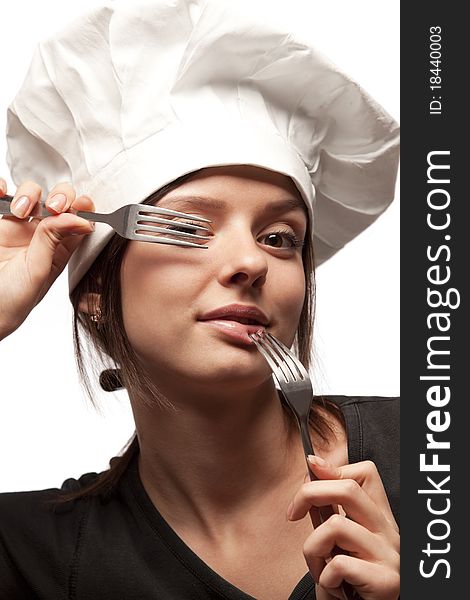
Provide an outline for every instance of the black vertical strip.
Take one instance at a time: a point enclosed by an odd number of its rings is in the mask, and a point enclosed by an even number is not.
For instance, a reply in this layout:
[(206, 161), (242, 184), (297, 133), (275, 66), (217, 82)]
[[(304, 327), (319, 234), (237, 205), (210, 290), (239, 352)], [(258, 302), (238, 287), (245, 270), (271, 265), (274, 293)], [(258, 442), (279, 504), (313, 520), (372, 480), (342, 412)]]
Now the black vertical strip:
[[(462, 511), (468, 500), (464, 476), (468, 459), (469, 421), (466, 415), (469, 402), (464, 380), (468, 352), (466, 341), (469, 332), (468, 287), (470, 253), (465, 241), (470, 240), (469, 195), (463, 185), (468, 152), (463, 146), (468, 130), (466, 91), (468, 85), (469, 29), (459, 3), (430, 0), (422, 4), (402, 3), (401, 22), (401, 108), (402, 143), (401, 166), (401, 188), (402, 206), (401, 229), (402, 314), (401, 389), (401, 460), (402, 468), (401, 507), (402, 600), (420, 598), (441, 600), (469, 596), (464, 565), (467, 561), (466, 542), (469, 518)], [(463, 458), (463, 466), (456, 467), (459, 457)]]
[(351, 464), (364, 460), (363, 453), (363, 444), (362, 427), (358, 408), (355, 402), (348, 404), (344, 404), (341, 408), (346, 421), (348, 434), (348, 462)]

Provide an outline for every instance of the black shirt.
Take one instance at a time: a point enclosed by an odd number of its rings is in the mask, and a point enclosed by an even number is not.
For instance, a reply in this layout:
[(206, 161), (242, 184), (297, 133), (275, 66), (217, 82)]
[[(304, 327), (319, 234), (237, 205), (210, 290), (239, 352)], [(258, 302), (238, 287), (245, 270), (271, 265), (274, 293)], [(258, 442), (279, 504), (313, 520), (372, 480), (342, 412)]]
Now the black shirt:
[[(58, 493), (58, 489), (0, 494), (0, 600), (46, 599), (51, 600), (254, 600), (220, 576), (198, 557), (168, 525), (153, 505), (139, 478), (136, 455), (120, 480), (115, 492), (111, 496), (82, 498), (57, 508), (44, 502)], [(399, 521), (399, 403), (398, 398), (329, 396), (342, 410), (347, 423), (349, 463), (370, 459), (375, 462), (382, 478), (395, 518)], [(315, 599), (313, 579), (307, 571), (287, 600)], [(85, 474), (78, 480), (67, 480), (62, 489), (78, 485), (88, 485), (98, 474)], [(260, 564), (259, 572), (261, 578), (264, 573)]]

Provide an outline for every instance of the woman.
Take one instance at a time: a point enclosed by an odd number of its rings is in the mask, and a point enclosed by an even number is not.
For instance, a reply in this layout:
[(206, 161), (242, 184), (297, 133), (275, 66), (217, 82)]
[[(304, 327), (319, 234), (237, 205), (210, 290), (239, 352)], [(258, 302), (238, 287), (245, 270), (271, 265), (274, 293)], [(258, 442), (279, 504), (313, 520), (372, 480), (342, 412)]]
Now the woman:
[[(12, 105), (10, 123), (10, 165), (18, 186), (10, 218), (2, 222), (0, 339), (17, 329), (68, 262), (71, 299), (78, 319), (98, 350), (108, 354), (119, 368), (117, 384), (127, 387), (138, 435), (108, 473), (67, 482), (63, 490), (2, 495), (0, 590), (5, 597), (144, 598), (305, 598), (340, 597), (341, 580), (350, 582), (363, 599), (393, 599), (399, 594), (397, 525), (378, 470), (369, 459), (377, 457), (389, 495), (394, 496), (396, 481), (389, 464), (392, 442), (373, 453), (375, 439), (364, 429), (360, 455), (358, 422), (383, 436), (382, 422), (396, 417), (392, 401), (351, 399), (317, 400), (312, 413), (312, 441), (317, 455), (310, 464), (320, 481), (305, 481), (305, 462), (296, 426), (277, 393), (267, 365), (250, 340), (228, 334), (211, 312), (228, 304), (255, 307), (262, 325), (290, 347), (294, 342), (305, 365), (310, 355), (314, 257), (319, 264), (376, 217), (388, 204), (396, 170), (396, 125), (359, 90), (316, 56), (279, 43), (279, 29), (262, 29), (250, 38), (254, 18), (235, 12), (227, 24), (228, 5), (210, 2), (196, 17), (186, 3), (151, 2), (107, 8), (82, 21), (42, 47), (22, 91)], [(77, 209), (109, 211), (121, 204), (143, 200), (211, 219), (207, 252), (123, 240), (72, 215)], [(135, 75), (127, 62), (144, 49), (153, 49), (138, 66), (145, 71), (153, 61), (162, 80), (144, 96)], [(339, 514), (313, 530), (308, 512), (324, 505), (340, 505)], [(44, 190), (53, 216), (40, 222), (23, 223)], [(117, 102), (106, 76), (117, 77), (123, 110), (100, 121), (96, 116), (111, 112)], [(44, 114), (44, 105), (62, 125), (73, 118), (74, 128), (51, 131)], [(233, 53), (232, 31), (239, 31), (245, 53)], [(347, 551), (325, 564), (335, 543)], [(351, 205), (331, 206), (333, 198), (342, 199), (343, 187)], [(87, 112), (90, 81), (98, 102)], [(92, 50), (85, 61), (80, 50), (85, 36)], [(106, 143), (102, 145), (97, 124), (106, 125)], [(56, 183), (65, 172), (75, 185)], [(307, 65), (314, 69), (311, 78), (300, 77)], [(42, 184), (25, 180), (26, 171)], [(128, 35), (136, 26), (141, 37)], [(166, 50), (153, 48), (157, 39)], [(181, 37), (187, 42), (181, 56)]]

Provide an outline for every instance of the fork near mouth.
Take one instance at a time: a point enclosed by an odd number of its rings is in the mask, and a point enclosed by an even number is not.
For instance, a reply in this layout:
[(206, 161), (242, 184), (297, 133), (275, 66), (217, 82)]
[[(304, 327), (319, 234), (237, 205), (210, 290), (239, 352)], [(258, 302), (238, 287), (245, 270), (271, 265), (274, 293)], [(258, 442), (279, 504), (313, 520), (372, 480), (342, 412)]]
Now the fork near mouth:
[[(79, 211), (72, 213), (89, 221), (105, 223), (112, 227), (120, 236), (131, 240), (174, 245), (196, 248), (208, 248), (203, 244), (195, 240), (209, 240), (209, 235), (201, 235), (195, 232), (209, 232), (210, 230), (203, 226), (176, 220), (178, 218), (205, 223), (212, 223), (209, 219), (157, 206), (140, 204), (128, 204), (110, 213), (101, 213), (86, 211)], [(54, 216), (48, 209), (43, 202), (39, 202), (27, 217), (42, 219), (47, 217)], [(0, 215), (14, 217), (10, 210), (10, 204), (14, 197), (7, 195), (0, 198)], [(180, 229), (189, 230), (188, 234)]]

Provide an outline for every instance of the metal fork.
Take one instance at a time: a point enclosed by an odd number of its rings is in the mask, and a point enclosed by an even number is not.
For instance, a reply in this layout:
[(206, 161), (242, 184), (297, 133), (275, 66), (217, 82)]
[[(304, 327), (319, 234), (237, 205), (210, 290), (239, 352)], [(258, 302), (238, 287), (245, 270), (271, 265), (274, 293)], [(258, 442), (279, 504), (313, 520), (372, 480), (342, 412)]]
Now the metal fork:
[[(139, 204), (128, 204), (110, 213), (102, 213), (83, 211), (76, 211), (76, 215), (90, 221), (106, 223), (112, 227), (116, 233), (125, 238), (132, 240), (199, 248), (207, 248), (207, 246), (182, 239), (176, 239), (148, 234), (153, 233), (159, 233), (173, 236), (177, 238), (183, 238), (207, 240), (209, 236), (192, 233), (186, 233), (165, 227), (159, 227), (155, 224), (177, 227), (179, 222), (179, 227), (193, 231), (210, 231), (205, 227), (177, 221), (173, 219), (165, 219), (154, 215), (184, 218), (202, 222), (210, 223), (210, 220), (197, 216), (156, 206)], [(44, 203), (40, 201), (28, 216), (40, 219), (53, 216), (46, 207)], [(10, 204), (13, 197), (5, 194), (0, 200), (0, 215), (13, 216), (10, 211)]]
[[(313, 400), (313, 392), (309, 374), (298, 358), (282, 342), (266, 331), (264, 330), (248, 335), (269, 364), (278, 387), (292, 412), (295, 416), (299, 427), (305, 456), (314, 455), (314, 451), (311, 441), (309, 430), (309, 416)], [(319, 507), (319, 522), (315, 513), (311, 510), (310, 515), (314, 528), (325, 521), (334, 513), (333, 506)], [(348, 582), (343, 581), (340, 587), (343, 595), (343, 600), (352, 600), (358, 597), (353, 587)], [(311, 482), (318, 479), (313, 472), (307, 459), (308, 472)], [(335, 545), (331, 553), (331, 557), (345, 552)]]

